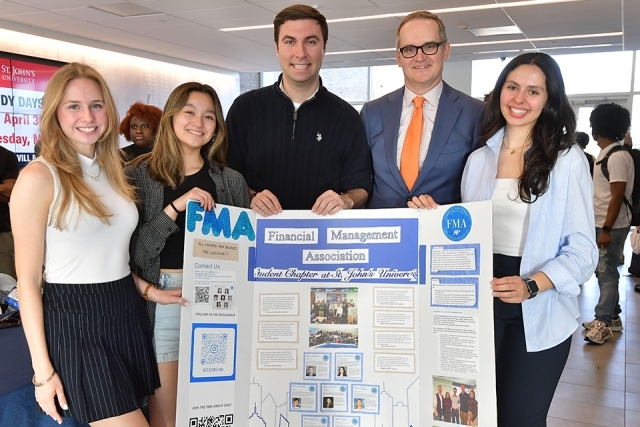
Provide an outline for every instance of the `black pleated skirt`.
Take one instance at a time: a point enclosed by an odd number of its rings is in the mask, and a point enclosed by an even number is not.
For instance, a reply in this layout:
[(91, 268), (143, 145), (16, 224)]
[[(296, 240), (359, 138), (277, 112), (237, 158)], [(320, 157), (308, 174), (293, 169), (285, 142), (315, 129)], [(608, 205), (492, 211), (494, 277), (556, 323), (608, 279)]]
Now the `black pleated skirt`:
[(79, 422), (88, 423), (132, 412), (140, 407), (143, 398), (154, 393), (160, 384), (156, 361), (143, 300), (138, 293), (133, 279), (130, 275), (118, 281), (94, 284), (57, 284), (45, 283), (43, 297), (45, 333), (51, 361), (62, 382), (69, 409), (65, 411), (58, 407), (59, 412), (67, 417), (75, 417)]

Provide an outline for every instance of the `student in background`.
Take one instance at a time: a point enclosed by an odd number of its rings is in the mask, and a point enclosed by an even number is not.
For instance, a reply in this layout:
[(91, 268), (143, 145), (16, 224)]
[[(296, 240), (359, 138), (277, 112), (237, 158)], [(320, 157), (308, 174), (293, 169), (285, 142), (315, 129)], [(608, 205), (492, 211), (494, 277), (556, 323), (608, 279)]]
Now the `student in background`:
[(589, 142), (589, 135), (584, 132), (579, 132), (579, 131), (575, 133), (575, 141), (583, 150), (589, 164), (589, 169), (592, 177), (593, 173), (595, 164), (595, 159), (593, 155), (584, 151)]
[[(593, 138), (601, 149), (597, 159), (593, 177), (594, 191), (595, 230), (598, 248), (603, 259), (596, 273), (600, 293), (598, 302), (594, 310), (594, 320), (582, 323), (588, 331), (585, 340), (595, 344), (603, 344), (612, 336), (612, 332), (621, 332), (623, 327), (620, 315), (621, 311), (618, 286), (620, 275), (618, 269), (623, 252), (625, 242), (628, 237), (633, 214), (624, 200), (632, 201), (635, 170), (633, 159), (628, 150), (621, 148), (621, 142), (629, 128), (631, 121), (629, 111), (614, 103), (598, 104), (592, 111), (590, 117)], [(606, 166), (608, 177), (604, 173), (604, 158), (607, 157)]]
[(127, 141), (134, 143), (121, 149), (126, 161), (132, 160), (141, 155), (151, 152), (153, 146), (156, 133), (161, 119), (162, 112), (158, 107), (137, 102), (130, 107), (120, 125), (120, 134), (124, 136)]

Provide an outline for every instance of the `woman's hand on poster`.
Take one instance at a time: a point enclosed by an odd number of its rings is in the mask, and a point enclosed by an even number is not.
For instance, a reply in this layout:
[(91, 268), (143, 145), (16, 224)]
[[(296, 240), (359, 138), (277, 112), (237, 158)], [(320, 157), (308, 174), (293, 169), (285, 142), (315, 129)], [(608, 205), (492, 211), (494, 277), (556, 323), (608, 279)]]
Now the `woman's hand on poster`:
[(520, 303), (529, 298), (530, 294), (524, 280), (518, 276), (506, 276), (508, 277), (495, 278), (490, 282), (492, 290), (492, 296), (499, 298), (502, 301), (506, 303)]
[(152, 286), (147, 293), (149, 300), (161, 305), (178, 304), (184, 306), (188, 306), (188, 302), (182, 297), (182, 289), (175, 289), (161, 290)]
[(145, 293), (148, 300), (162, 305), (175, 304), (179, 304), (183, 306), (188, 306), (188, 302), (182, 297), (182, 289), (161, 290), (150, 284), (145, 280), (139, 277), (135, 274), (131, 274), (140, 295), (144, 297)]
[(174, 206), (181, 212), (185, 212), (188, 200), (195, 200), (199, 202), (202, 208), (206, 211), (211, 211), (215, 206), (215, 202), (213, 198), (210, 193), (197, 187), (195, 187), (185, 194), (173, 202)]

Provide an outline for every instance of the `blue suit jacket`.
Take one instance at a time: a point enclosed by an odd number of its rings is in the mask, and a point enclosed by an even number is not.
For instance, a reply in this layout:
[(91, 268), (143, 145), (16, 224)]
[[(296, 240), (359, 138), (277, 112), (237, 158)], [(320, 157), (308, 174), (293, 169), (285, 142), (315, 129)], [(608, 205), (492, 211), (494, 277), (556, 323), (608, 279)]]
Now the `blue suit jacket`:
[(444, 83), (437, 110), (436, 117), (428, 152), (413, 189), (409, 191), (400, 174), (397, 164), (397, 143), (404, 91), (404, 87), (364, 105), (361, 113), (373, 159), (374, 179), (373, 191), (367, 204), (371, 208), (391, 208), (406, 207), (408, 199), (416, 195), (429, 194), (439, 204), (448, 204), (461, 202), (460, 186), (463, 170), (470, 153), (479, 147), (479, 139), (485, 103), (470, 97)]

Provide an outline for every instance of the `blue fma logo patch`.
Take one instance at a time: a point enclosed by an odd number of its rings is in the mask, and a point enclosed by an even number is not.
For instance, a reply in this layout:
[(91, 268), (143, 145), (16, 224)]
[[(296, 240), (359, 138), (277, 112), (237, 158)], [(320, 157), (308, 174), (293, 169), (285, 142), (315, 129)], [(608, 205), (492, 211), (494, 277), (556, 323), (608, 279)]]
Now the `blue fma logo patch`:
[(464, 239), (470, 232), (472, 224), (472, 219), (467, 209), (461, 206), (453, 206), (447, 210), (442, 220), (442, 229), (446, 237), (453, 241), (459, 241)]

